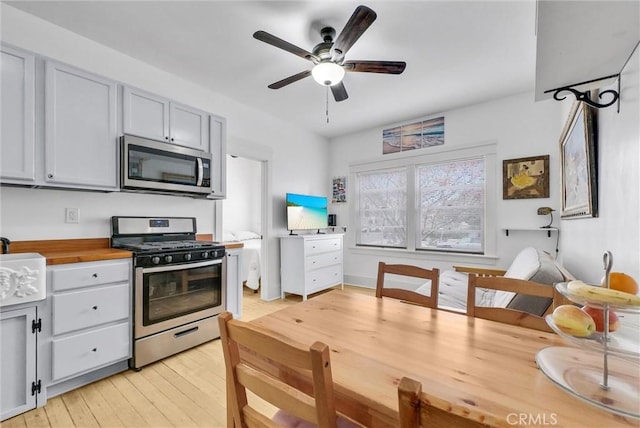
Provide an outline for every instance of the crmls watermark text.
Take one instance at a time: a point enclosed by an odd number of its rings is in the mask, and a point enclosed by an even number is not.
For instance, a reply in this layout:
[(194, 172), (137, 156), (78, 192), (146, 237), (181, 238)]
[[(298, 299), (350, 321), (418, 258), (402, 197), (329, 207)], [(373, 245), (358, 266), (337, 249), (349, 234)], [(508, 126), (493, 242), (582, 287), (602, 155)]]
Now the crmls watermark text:
[(545, 413), (540, 414), (520, 413), (511, 413), (507, 415), (506, 421), (509, 425), (530, 426), (550, 426), (557, 425), (558, 422), (556, 413), (547, 414)]

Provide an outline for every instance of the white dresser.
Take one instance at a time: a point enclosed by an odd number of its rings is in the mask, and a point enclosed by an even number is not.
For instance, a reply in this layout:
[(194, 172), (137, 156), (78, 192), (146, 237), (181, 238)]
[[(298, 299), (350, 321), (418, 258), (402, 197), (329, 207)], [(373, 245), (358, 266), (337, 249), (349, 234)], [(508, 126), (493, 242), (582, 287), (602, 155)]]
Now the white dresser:
[(311, 234), (309, 235), (298, 235), (282, 237), (280, 241), (281, 247), (281, 292), (282, 298), (288, 293), (302, 295), (305, 301), (308, 295), (337, 285), (343, 285), (343, 236), (339, 234)]

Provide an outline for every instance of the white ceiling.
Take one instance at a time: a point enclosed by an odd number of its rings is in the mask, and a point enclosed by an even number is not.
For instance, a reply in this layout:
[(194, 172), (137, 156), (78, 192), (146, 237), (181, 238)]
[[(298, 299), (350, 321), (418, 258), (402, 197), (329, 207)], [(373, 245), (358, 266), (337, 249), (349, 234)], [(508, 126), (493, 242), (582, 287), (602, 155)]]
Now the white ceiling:
[(534, 0), (488, 1), (370, 1), (363, 3), (376, 11), (378, 18), (345, 56), (347, 60), (405, 60), (408, 66), (403, 74), (347, 73), (344, 82), (350, 98), (337, 104), (329, 93), (329, 124), (325, 116), (326, 90), (309, 77), (278, 90), (267, 89), (267, 85), (310, 68), (311, 62), (254, 39), (251, 35), (257, 30), (264, 30), (308, 51), (320, 42), (319, 27), (330, 25), (339, 33), (359, 3), (344, 1), (39, 1), (6, 2), (17, 8), (251, 106), (300, 125), (326, 137), (333, 137), (368, 128), (434, 115), (447, 110), (534, 89), (536, 44), (535, 29), (536, 4)]

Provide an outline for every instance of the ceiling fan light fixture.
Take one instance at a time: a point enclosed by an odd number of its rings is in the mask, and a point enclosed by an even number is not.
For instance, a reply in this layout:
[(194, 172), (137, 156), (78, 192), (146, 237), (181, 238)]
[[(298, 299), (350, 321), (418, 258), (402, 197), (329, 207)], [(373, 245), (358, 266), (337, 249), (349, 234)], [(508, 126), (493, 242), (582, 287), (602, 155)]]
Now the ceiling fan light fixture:
[(337, 84), (341, 82), (345, 74), (343, 67), (333, 62), (327, 61), (329, 62), (321, 62), (315, 65), (312, 70), (312, 75), (315, 81), (319, 84), (325, 86), (332, 86)]

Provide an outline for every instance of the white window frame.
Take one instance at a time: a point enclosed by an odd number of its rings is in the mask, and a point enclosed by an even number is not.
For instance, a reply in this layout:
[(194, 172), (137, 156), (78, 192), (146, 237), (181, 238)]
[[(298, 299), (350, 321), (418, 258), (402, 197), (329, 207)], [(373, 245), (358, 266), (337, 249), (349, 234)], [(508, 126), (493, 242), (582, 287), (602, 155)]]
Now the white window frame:
[[(455, 256), (461, 258), (496, 258), (497, 234), (496, 221), (498, 196), (500, 192), (498, 180), (498, 164), (496, 158), (497, 142), (488, 142), (471, 145), (451, 147), (441, 146), (433, 147), (423, 150), (415, 150), (388, 155), (383, 159), (355, 162), (349, 164), (349, 184), (353, 202), (350, 207), (350, 224), (354, 225), (351, 229), (353, 236), (353, 249), (364, 254), (377, 254), (384, 251), (396, 254), (403, 253), (407, 255), (420, 254), (427, 254), (432, 255), (436, 258)], [(437, 251), (431, 251), (423, 249), (416, 249), (417, 223), (417, 216), (419, 211), (415, 207), (417, 198), (415, 173), (417, 165), (469, 159), (483, 157), (485, 164), (485, 207), (484, 254), (467, 254), (455, 252)], [(396, 248), (356, 245), (359, 229), (359, 199), (356, 175), (362, 172), (371, 172), (399, 167), (406, 167), (408, 176), (407, 187), (407, 203), (409, 204), (407, 214), (407, 247), (402, 249)]]

